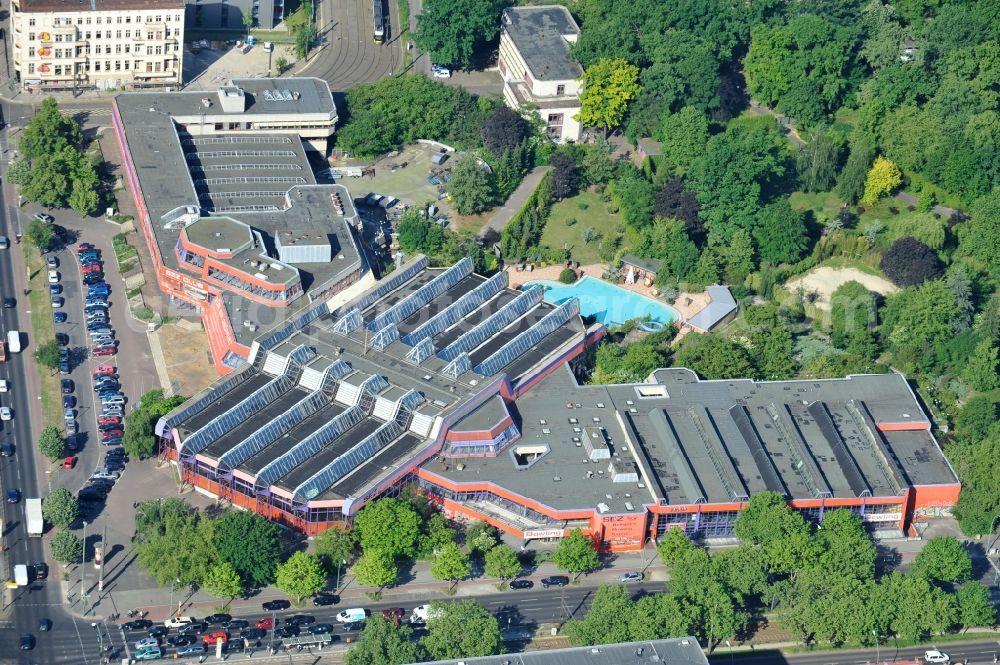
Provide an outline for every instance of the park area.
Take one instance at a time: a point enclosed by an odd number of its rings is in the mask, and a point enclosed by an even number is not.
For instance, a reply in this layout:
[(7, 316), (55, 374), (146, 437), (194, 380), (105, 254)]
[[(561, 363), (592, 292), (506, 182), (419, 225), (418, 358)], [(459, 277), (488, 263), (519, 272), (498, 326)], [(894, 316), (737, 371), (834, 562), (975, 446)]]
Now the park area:
[(602, 239), (608, 236), (623, 233), (624, 227), (621, 216), (616, 210), (612, 203), (604, 203), (592, 189), (553, 204), (541, 238), (541, 245), (557, 250), (568, 249), (573, 260), (583, 265), (602, 263), (599, 250)]

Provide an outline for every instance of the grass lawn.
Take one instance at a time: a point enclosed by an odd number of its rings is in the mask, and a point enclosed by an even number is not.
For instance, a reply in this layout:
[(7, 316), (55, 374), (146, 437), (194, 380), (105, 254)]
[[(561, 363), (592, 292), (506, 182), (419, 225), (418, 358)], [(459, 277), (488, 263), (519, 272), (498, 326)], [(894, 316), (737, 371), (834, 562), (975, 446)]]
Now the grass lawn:
[[(31, 274), (29, 282), (29, 301), (31, 324), (31, 336), (25, 352), (31, 352), (43, 342), (54, 339), (54, 329), (53, 312), (47, 278), (47, 268), (42, 258), (34, 248), (24, 247), (26, 262)], [(44, 426), (53, 425), (62, 430), (63, 422), (59, 374), (36, 364), (41, 394), (41, 407)]]
[[(915, 216), (922, 213), (908, 211), (907, 205), (893, 198), (884, 198), (876, 206), (861, 206), (866, 209), (858, 218), (856, 230), (863, 232), (866, 227), (877, 220), (884, 226), (880, 233), (878, 243), (886, 246), (898, 237), (905, 235), (905, 227)], [(833, 192), (815, 193), (793, 192), (790, 197), (790, 204), (797, 210), (811, 210), (820, 224), (834, 218), (842, 207), (842, 202)]]
[[(601, 239), (609, 234), (623, 232), (623, 222), (620, 214), (608, 212), (606, 204), (593, 191), (586, 191), (553, 205), (541, 239), (541, 244), (554, 249), (570, 248), (572, 259), (584, 265), (603, 262), (598, 253)], [(584, 231), (589, 228), (601, 235), (588, 243), (584, 242)], [(577, 221), (572, 224), (566, 223), (573, 219)]]

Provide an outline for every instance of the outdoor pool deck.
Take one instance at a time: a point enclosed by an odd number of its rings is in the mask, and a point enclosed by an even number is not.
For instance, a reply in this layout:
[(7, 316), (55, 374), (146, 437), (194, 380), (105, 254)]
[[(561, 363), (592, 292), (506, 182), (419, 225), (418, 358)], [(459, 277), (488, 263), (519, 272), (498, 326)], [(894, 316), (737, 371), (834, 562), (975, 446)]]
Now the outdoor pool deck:
[(670, 324), (680, 320), (680, 314), (672, 307), (660, 301), (629, 291), (609, 282), (588, 275), (570, 285), (548, 280), (530, 280), (525, 286), (539, 285), (545, 288), (545, 300), (553, 304), (560, 304), (573, 297), (579, 298), (581, 315), (594, 317), (605, 326), (619, 325), (629, 320), (647, 318), (662, 324)]

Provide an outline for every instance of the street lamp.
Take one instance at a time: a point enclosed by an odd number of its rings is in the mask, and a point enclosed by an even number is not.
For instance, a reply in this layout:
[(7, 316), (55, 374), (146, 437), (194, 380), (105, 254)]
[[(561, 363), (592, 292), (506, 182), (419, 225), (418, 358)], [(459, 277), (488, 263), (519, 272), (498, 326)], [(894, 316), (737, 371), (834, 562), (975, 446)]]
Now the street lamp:
[(880, 662), (880, 648), (878, 635), (874, 629), (871, 629), (871, 633), (875, 639), (876, 643), (876, 647), (877, 653), (876, 662)]
[(337, 566), (337, 572), (335, 586), (335, 592), (339, 592), (339, 583), (341, 568), (342, 565), (346, 565), (347, 563), (346, 559), (342, 559)]
[(734, 662), (734, 656), (732, 646), (730, 640), (725, 640), (725, 643), (729, 649), (731, 664)]
[[(181, 583), (180, 582), (179, 578), (175, 578), (171, 583), (170, 604), (169, 603), (170, 612), (174, 614), (173, 605), (173, 599), (175, 588), (175, 584)], [(180, 612), (180, 600), (177, 610), (175, 616), (179, 616)]]
[(83, 603), (83, 614), (86, 615), (87, 611), (87, 596), (85, 583), (86, 569), (85, 563), (86, 555), (86, 544), (87, 540), (86, 531), (88, 522), (84, 519), (83, 524), (83, 545), (81, 553), (81, 599)]

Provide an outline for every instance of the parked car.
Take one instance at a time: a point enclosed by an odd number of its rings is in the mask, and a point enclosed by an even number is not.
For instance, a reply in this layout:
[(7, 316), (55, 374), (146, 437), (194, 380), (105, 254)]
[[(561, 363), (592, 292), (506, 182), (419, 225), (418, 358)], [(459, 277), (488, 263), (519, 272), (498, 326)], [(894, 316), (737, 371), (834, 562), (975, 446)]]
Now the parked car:
[(950, 656), (936, 649), (926, 650), (924, 656), (924, 660), (928, 663), (950, 663)]
[(308, 632), (314, 635), (331, 633), (333, 630), (333, 625), (328, 623), (320, 623), (312, 625), (308, 628)]
[(76, 456), (65, 457), (63, 464), (63, 468), (69, 470), (73, 469), (77, 460)]
[(49, 570), (47, 564), (42, 562), (34, 563), (31, 567), (33, 571), (35, 581), (36, 580), (43, 580), (47, 579)]
[(167, 643), (176, 647), (180, 647), (195, 643), (197, 642), (197, 638), (194, 635), (181, 633), (180, 634), (174, 635), (167, 638)]
[(33, 215), (33, 219), (37, 220), (44, 223), (50, 224), (55, 220), (52, 216), (46, 213), (38, 212)]
[(231, 615), (224, 613), (219, 613), (206, 616), (204, 620), (210, 624), (222, 624), (227, 622), (232, 619)]
[(194, 643), (178, 647), (176, 652), (178, 656), (200, 655), (206, 653), (206, 645), (198, 643)]
[(116, 375), (116, 368), (112, 366), (108, 365), (101, 365), (94, 368), (94, 376), (103, 375)]
[(335, 595), (332, 594), (320, 593), (313, 598), (313, 606), (326, 606), (335, 604), (339, 602), (339, 598)]
[(263, 602), (262, 607), (264, 611), (277, 611), (287, 609), (291, 606), (289, 600), (279, 599)]
[(164, 621), (164, 626), (168, 628), (178, 628), (184, 625), (192, 623), (194, 619), (188, 616), (172, 616)]
[(214, 645), (220, 640), (224, 643), (228, 642), (229, 638), (228, 634), (225, 631), (217, 630), (206, 634), (203, 637), (204, 644), (209, 645)]
[(122, 624), (122, 628), (126, 630), (145, 630), (152, 626), (152, 621), (145, 619), (135, 619)]
[(49, 270), (47, 274), (48, 282), (50, 284), (56, 284), (60, 282), (60, 274), (55, 270)]
[(167, 627), (158, 625), (154, 625), (148, 629), (147, 633), (150, 637), (155, 638), (160, 638), (165, 636), (170, 631)]
[(253, 627), (251, 628), (246, 628), (240, 631), (240, 638), (252, 640), (259, 639), (266, 635), (266, 630), (261, 628)]
[(57, 344), (61, 347), (67, 347), (70, 342), (69, 336), (64, 333), (56, 333), (55, 337)]
[(249, 626), (249, 622), (243, 619), (231, 619), (231, 620), (223, 622), (223, 627), (229, 631), (240, 630)]
[(6, 495), (6, 499), (7, 503), (14, 504), (19, 503), (21, 497), (20, 490), (16, 489), (8, 489)]
[(62, 292), (62, 288), (61, 284), (49, 284), (49, 292), (52, 296), (56, 295), (60, 295)]
[(286, 638), (298, 636), (300, 633), (300, 628), (296, 625), (285, 625), (275, 629), (275, 635), (281, 638)]
[(274, 620), (270, 617), (265, 617), (262, 619), (257, 619), (257, 623), (255, 625), (262, 630), (271, 630), (274, 626)]
[(61, 387), (63, 395), (74, 393), (74, 383), (72, 379), (62, 379), (61, 382)]
[(566, 576), (556, 575), (542, 578), (541, 583), (544, 588), (548, 588), (553, 586), (560, 587), (568, 586), (569, 582), (569, 578)]
[(57, 257), (51, 255), (46, 258), (46, 263), (48, 268), (54, 269), (59, 267), (59, 261)]
[(308, 625), (316, 622), (315, 616), (309, 615), (296, 614), (289, 617), (285, 620), (286, 625)]
[(643, 573), (636, 571), (630, 571), (622, 574), (619, 579), (619, 583), (640, 582), (643, 580)]
[(450, 70), (448, 68), (438, 65), (432, 65), (432, 73), (434, 78), (443, 78), (445, 79), (450, 78), (451, 74)]
[(110, 356), (115, 355), (117, 350), (114, 346), (102, 346), (104, 347), (99, 347), (92, 350), (91, 354), (95, 356)]
[(523, 579), (516, 579), (511, 581), (509, 585), (511, 589), (529, 589), (533, 588), (534, 584), (531, 580)]
[(65, 323), (68, 318), (67, 314), (64, 312), (54, 312), (53, 319), (55, 323)]

